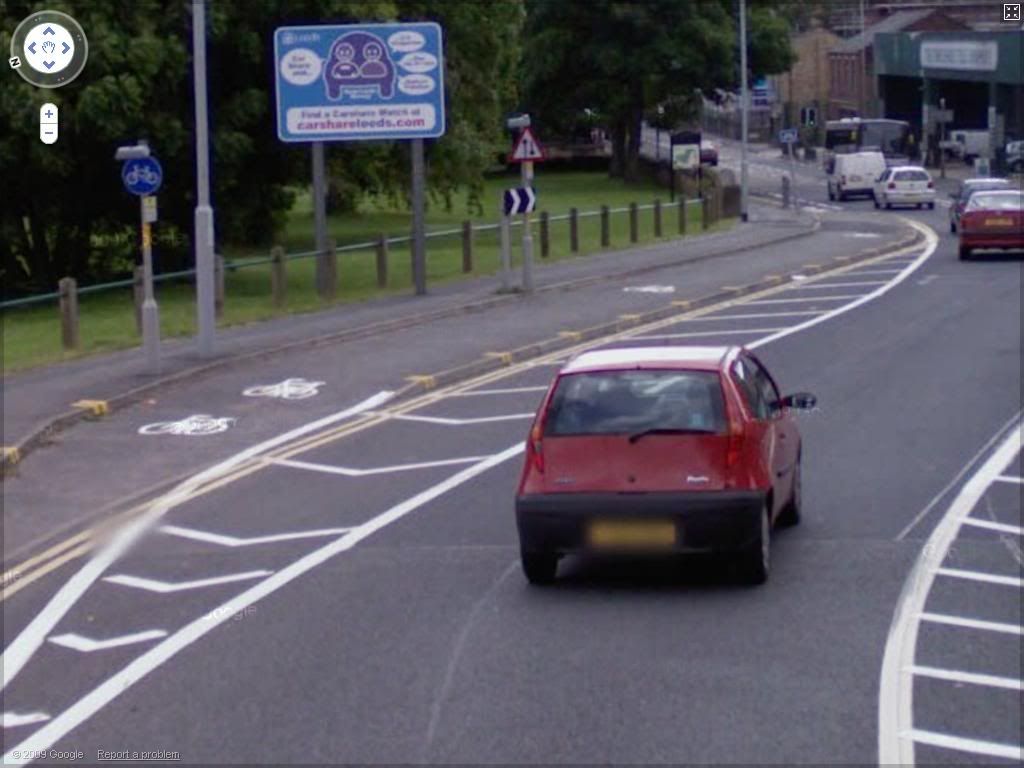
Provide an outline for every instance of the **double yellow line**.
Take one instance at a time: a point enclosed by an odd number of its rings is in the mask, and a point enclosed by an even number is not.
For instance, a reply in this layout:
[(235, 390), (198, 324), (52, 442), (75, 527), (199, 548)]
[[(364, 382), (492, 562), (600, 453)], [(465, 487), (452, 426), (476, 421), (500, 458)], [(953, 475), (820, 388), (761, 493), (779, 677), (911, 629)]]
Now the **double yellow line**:
[[(575, 354), (593, 346), (642, 334), (788, 290), (793, 284), (783, 283), (734, 299), (729, 299), (693, 310), (688, 310), (689, 302), (672, 302), (684, 310), (669, 317), (639, 325), (516, 363), (503, 360), (503, 367), (458, 383), (435, 389), (391, 407), (355, 416), (352, 421), (297, 440), (243, 463), (231, 471), (200, 486), (177, 503), (184, 503), (221, 488), (270, 466), (278, 459), (287, 459), (380, 425), (395, 417), (429, 406), (459, 393), (514, 376), (533, 367)], [(156, 499), (151, 499), (127, 509), (60, 542), (4, 572), (2, 578), (1, 602), (55, 570), (85, 554), (102, 541), (106, 532), (132, 519), (149, 508)], [(801, 283), (815, 282), (920, 249), (920, 245), (915, 244), (891, 253), (850, 264), (843, 257), (838, 268), (817, 273)], [(580, 331), (562, 330), (558, 336), (579, 341), (583, 337)], [(408, 377), (415, 382), (424, 377)]]

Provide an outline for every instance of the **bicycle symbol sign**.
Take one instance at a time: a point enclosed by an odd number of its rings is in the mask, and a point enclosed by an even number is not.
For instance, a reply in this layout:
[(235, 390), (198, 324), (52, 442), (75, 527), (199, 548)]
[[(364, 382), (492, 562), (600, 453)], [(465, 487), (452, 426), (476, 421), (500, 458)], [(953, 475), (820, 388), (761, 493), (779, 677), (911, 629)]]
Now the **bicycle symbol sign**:
[(162, 182), (162, 168), (158, 160), (154, 157), (145, 157), (126, 161), (122, 168), (122, 179), (126, 189), (133, 194), (141, 196), (153, 195), (160, 187)]

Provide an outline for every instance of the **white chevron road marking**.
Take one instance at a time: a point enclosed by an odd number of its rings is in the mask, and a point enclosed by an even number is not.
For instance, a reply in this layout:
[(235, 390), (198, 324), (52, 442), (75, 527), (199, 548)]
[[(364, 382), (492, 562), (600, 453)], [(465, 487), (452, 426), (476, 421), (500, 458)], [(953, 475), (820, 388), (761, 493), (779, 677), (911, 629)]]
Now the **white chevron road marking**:
[(273, 573), (267, 570), (257, 570), (248, 572), (185, 582), (167, 582), (122, 574), (113, 575), (102, 580), (107, 582), (159, 593), (170, 593), (184, 591), (263, 577)]
[(69, 633), (48, 638), (49, 642), (78, 651), (86, 653), (134, 644), (164, 637), (168, 634), (163, 630), (149, 630), (141, 632), (102, 640), (96, 640), (74, 633)]
[(256, 545), (308, 538), (335, 536), (348, 532), (350, 528), (335, 528), (276, 534), (256, 537), (242, 538), (226, 535), (213, 533), (172, 525), (164, 525), (158, 529), (161, 533), (188, 539), (210, 543), (232, 548)]

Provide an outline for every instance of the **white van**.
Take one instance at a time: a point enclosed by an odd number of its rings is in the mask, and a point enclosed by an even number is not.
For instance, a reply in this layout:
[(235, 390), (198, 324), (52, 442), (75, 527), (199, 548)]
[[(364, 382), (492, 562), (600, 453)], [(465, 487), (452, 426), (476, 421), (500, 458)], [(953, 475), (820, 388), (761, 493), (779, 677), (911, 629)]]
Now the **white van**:
[(837, 154), (831, 172), (827, 174), (828, 196), (830, 200), (844, 200), (848, 195), (857, 194), (871, 196), (874, 182), (886, 168), (886, 162), (882, 153), (877, 150), (845, 154)]

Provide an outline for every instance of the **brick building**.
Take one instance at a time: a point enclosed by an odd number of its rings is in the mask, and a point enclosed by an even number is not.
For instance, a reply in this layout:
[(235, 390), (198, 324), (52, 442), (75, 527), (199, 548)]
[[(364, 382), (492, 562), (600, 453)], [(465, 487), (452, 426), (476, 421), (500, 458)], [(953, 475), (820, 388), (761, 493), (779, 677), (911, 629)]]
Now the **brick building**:
[(830, 96), (829, 65), (829, 51), (842, 42), (839, 37), (818, 23), (813, 23), (806, 31), (792, 36), (791, 44), (797, 60), (789, 71), (772, 77), (781, 107), (782, 125), (793, 126), (800, 124), (801, 110), (814, 109), (816, 114), (816, 124), (822, 126), (826, 118)]

